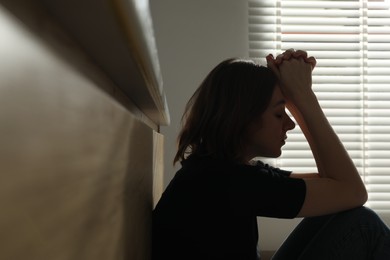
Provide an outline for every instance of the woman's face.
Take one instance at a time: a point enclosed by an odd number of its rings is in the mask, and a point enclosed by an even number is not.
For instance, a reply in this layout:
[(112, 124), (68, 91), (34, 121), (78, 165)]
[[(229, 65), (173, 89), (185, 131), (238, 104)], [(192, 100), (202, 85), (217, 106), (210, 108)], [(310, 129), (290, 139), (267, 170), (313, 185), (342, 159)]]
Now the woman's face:
[(245, 160), (248, 161), (258, 156), (275, 158), (281, 156), (281, 147), (284, 145), (287, 138), (286, 132), (294, 128), (295, 124), (287, 114), (286, 112), (285, 101), (279, 86), (276, 86), (275, 88), (269, 105), (262, 115), (255, 119), (249, 126), (246, 132), (245, 145)]

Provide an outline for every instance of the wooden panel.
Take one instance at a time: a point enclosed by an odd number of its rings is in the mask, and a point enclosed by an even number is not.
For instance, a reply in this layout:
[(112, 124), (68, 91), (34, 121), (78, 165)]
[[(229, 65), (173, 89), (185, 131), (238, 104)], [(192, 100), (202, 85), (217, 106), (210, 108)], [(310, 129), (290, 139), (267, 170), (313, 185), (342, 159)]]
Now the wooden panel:
[[(163, 84), (159, 64), (148, 0), (82, 0), (40, 0), (53, 16), (65, 29), (83, 48), (93, 59), (152, 121), (159, 125), (168, 125), (170, 120), (167, 103), (163, 89)], [(25, 2), (27, 0), (11, 0)]]
[(153, 207), (155, 207), (161, 196), (164, 190), (164, 158), (163, 154), (164, 150), (164, 136), (156, 132), (154, 132), (154, 157), (153, 161), (154, 165), (153, 184)]
[(83, 260), (94, 259), (149, 259), (151, 209), (153, 205), (152, 188), (154, 147), (154, 135), (152, 129), (139, 121), (95, 84), (109, 85), (106, 78), (92, 72), (88, 77), (56, 55), (17, 20), (0, 6), (0, 30), (2, 34), (0, 41), (0, 136), (0, 259), (24, 260), (61, 259)]

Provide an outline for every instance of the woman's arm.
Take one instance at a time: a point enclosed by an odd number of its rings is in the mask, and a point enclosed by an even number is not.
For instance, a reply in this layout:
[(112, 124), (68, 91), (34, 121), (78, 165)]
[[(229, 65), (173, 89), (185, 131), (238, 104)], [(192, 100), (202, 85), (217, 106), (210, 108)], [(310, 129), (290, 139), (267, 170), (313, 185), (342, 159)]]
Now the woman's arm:
[(352, 208), (363, 205), (367, 199), (367, 192), (357, 170), (347, 152), (325, 116), (311, 87), (311, 74), (312, 66), (308, 63), (304, 61), (308, 59), (305, 53), (296, 58), (292, 54), (290, 59), (283, 60), (278, 64), (268, 58), (268, 66), (275, 72), (279, 79), (279, 83), (283, 93), (287, 101), (287, 106), (300, 126), (311, 148), (321, 178), (304, 178), (306, 185), (306, 195), (305, 200), (299, 215), (303, 217), (322, 215), (336, 212)]
[(292, 178), (302, 179), (313, 178), (320, 178), (320, 175), (317, 173), (293, 173), (295, 172), (291, 173), (289, 177)]

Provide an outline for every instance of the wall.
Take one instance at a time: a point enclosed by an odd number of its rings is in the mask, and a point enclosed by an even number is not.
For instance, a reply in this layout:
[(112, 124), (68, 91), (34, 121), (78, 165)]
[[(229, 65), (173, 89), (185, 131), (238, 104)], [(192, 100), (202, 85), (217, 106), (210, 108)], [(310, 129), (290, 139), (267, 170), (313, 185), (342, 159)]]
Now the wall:
[[(179, 166), (173, 167), (172, 162), (176, 148), (176, 139), (180, 126), (180, 119), (187, 101), (209, 71), (222, 60), (231, 57), (248, 57), (247, 14), (247, 1), (227, 0), (199, 0), (195, 1), (187, 0), (150, 0), (155, 32), (164, 82), (164, 87), (167, 97), (171, 115), (171, 126), (161, 128), (165, 138), (165, 186), (170, 180)], [(261, 232), (261, 249), (266, 250), (272, 250), (276, 249), (299, 220), (280, 220), (261, 218), (259, 225)]]
[(166, 184), (173, 176), (175, 171), (172, 166), (172, 162), (176, 147), (175, 142), (185, 104), (209, 71), (221, 61), (230, 57), (243, 57), (248, 56), (248, 47), (246, 5), (246, 1), (226, 0), (214, 0), (210, 1), (204, 0), (195, 1), (185, 0), (166, 0), (162, 1), (152, 0), (150, 4), (153, 18), (157, 45), (164, 82), (164, 87), (168, 99), (171, 115), (171, 126), (160, 128), (166, 137), (166, 153), (165, 180)]
[(162, 137), (155, 130), (157, 126), (147, 120), (141, 122), (142, 114), (117, 87), (67, 35), (38, 10), (23, 9), (24, 5), (4, 5), (2, 0), (0, 6), (0, 207), (0, 259), (22, 260), (99, 259), (148, 259), (150, 254), (151, 213), (153, 206), (153, 175), (160, 169)]

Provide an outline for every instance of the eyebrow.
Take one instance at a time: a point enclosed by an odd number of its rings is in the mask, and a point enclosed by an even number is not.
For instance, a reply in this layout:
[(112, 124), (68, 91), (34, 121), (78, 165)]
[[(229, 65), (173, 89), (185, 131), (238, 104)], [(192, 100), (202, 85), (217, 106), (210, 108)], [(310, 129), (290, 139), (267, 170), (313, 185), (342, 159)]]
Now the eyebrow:
[(274, 107), (278, 106), (283, 104), (284, 106), (286, 103), (287, 102), (283, 99), (281, 100), (276, 103), (275, 103)]

